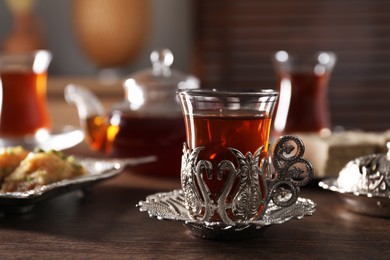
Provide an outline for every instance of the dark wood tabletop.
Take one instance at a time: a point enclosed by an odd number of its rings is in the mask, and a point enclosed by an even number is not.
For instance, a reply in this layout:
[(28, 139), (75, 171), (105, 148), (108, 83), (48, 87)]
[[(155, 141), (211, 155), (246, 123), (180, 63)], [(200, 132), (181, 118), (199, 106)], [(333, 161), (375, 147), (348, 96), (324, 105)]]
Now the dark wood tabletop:
[[(346, 210), (338, 195), (329, 191), (322, 190), (313, 184), (303, 188), (300, 196), (312, 200), (317, 203), (316, 211), (313, 216), (308, 216), (301, 220), (292, 220), (286, 223), (268, 227), (262, 236), (254, 239), (227, 242), (207, 240), (193, 237), (184, 225), (171, 221), (163, 221), (150, 218), (147, 213), (138, 211), (136, 204), (150, 194), (179, 188), (179, 179), (167, 180), (135, 175), (130, 169), (111, 179), (97, 184), (87, 193), (76, 191), (39, 203), (32, 211), (24, 214), (4, 214), (0, 216), (0, 258), (5, 259), (13, 258), (50, 259), (56, 258), (69, 259), (168, 259), (172, 258), (191, 259), (302, 259), (362, 259), (390, 259), (390, 219), (359, 215)], [(86, 148), (80, 149), (76, 147), (68, 151), (80, 155)]]

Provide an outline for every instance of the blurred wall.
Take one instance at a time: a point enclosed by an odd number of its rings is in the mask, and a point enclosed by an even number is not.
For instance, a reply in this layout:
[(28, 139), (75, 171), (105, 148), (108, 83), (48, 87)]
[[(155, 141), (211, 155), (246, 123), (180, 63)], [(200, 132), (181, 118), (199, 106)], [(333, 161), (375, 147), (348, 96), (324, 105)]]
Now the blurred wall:
[[(190, 4), (191, 0), (151, 0), (152, 4), (152, 27), (150, 36), (143, 50), (136, 59), (127, 66), (123, 71), (130, 73), (150, 66), (149, 54), (153, 49), (163, 47), (170, 48), (173, 52), (175, 56), (173, 67), (180, 70), (186, 71), (190, 71), (191, 27), (191, 8)], [(98, 70), (87, 58), (83, 53), (78, 43), (73, 30), (72, 15), (72, 0), (38, 0), (35, 8), (35, 12), (40, 18), (45, 26), (48, 49), (52, 51), (54, 56), (50, 69), (51, 75), (64, 75), (91, 76), (96, 74)], [(4, 1), (0, 0), (0, 43), (2, 43), (12, 27), (11, 15)]]

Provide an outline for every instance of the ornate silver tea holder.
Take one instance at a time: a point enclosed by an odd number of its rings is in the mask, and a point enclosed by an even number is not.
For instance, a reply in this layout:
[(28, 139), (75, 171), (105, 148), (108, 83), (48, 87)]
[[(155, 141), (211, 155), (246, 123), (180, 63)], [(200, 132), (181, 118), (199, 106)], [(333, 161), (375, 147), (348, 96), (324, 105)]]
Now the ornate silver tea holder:
[[(301, 219), (305, 216), (314, 214), (316, 204), (311, 200), (299, 197), (300, 187), (308, 183), (313, 178), (313, 168), (310, 162), (302, 158), (304, 151), (304, 144), (299, 138), (292, 136), (283, 136), (274, 145), (271, 158), (272, 163), (266, 158), (260, 159), (263, 146), (253, 154), (249, 152), (245, 154), (234, 148), (229, 149), (236, 159), (235, 163), (228, 160), (222, 160), (214, 171), (211, 162), (207, 160), (197, 160), (203, 148), (199, 147), (191, 150), (184, 144), (182, 160), (181, 180), (182, 190), (153, 194), (137, 204), (140, 210), (148, 212), (149, 216), (162, 220), (170, 220), (184, 223), (190, 230), (194, 236), (209, 239), (223, 240), (244, 239), (260, 236), (266, 227), (275, 224), (281, 224), (293, 219)], [(216, 195), (211, 192), (212, 188), (206, 183), (214, 178), (222, 183), (220, 192)]]

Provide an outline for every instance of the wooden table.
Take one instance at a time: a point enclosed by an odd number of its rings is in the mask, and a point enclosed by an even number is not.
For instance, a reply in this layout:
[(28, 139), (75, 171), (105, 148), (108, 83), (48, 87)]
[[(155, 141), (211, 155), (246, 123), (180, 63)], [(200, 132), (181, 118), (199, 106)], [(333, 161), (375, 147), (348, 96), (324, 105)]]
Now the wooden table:
[[(98, 184), (85, 197), (79, 192), (73, 192), (38, 204), (31, 213), (19, 215), (0, 215), (0, 259), (14, 258), (47, 259), (59, 258), (64, 259), (168, 259), (176, 258), (187, 259), (323, 259), (390, 259), (390, 219), (377, 218), (354, 214), (346, 210), (336, 194), (329, 191), (322, 190), (315, 185), (303, 188), (301, 197), (310, 198), (318, 204), (317, 209), (313, 216), (306, 217), (302, 220), (292, 220), (284, 224), (269, 227), (261, 237), (245, 241), (225, 242), (205, 240), (193, 237), (184, 225), (169, 221), (161, 221), (149, 218), (147, 213), (139, 211), (136, 207), (137, 202), (144, 199), (147, 195), (161, 191), (167, 191), (179, 187), (179, 180), (164, 180), (137, 176), (127, 170), (119, 176)], [(66, 152), (81, 155), (86, 154), (91, 155), (83, 144)]]

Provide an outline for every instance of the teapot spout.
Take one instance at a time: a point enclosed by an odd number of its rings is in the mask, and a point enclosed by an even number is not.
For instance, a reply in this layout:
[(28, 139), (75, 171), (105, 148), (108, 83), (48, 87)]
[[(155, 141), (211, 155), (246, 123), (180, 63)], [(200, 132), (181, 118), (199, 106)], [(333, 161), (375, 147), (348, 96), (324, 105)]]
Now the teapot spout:
[(65, 99), (68, 104), (76, 105), (80, 122), (83, 126), (88, 117), (95, 116), (104, 116), (105, 112), (102, 103), (98, 99), (91, 91), (84, 87), (78, 85), (70, 84), (65, 87), (64, 95), (65, 93)]
[(76, 105), (80, 121), (80, 125), (84, 130), (87, 142), (93, 150), (106, 150), (106, 131), (107, 127), (106, 122), (105, 112), (102, 104), (94, 94), (86, 88), (72, 84), (70, 84), (65, 87), (65, 99), (68, 104), (72, 104)]

